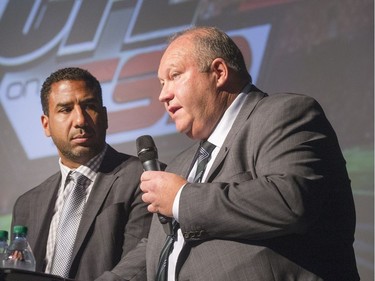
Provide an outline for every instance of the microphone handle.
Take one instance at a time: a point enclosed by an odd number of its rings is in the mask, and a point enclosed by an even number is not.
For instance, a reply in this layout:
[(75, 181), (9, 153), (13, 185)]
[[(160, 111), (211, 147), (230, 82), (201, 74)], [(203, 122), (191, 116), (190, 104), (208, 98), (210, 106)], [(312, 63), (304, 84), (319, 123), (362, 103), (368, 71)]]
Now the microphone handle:
[(148, 160), (144, 162), (143, 163), (143, 167), (145, 171), (159, 171), (161, 170), (160, 167), (159, 161), (155, 159), (151, 160)]
[[(162, 225), (164, 230), (167, 235), (173, 235), (173, 229), (172, 222), (172, 218), (168, 217), (158, 213), (158, 216), (159, 220)], [(160, 171), (160, 164), (158, 160), (154, 159), (152, 160), (148, 160), (144, 162), (143, 163), (144, 170), (149, 171)]]

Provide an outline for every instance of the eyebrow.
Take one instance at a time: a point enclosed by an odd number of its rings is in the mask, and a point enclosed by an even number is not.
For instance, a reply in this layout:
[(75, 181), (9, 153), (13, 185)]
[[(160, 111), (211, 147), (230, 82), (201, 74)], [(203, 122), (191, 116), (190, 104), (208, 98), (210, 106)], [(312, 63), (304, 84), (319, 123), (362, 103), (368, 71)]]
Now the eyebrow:
[[(102, 103), (97, 98), (91, 97), (93, 98), (89, 98), (82, 100), (79, 101), (79, 104), (97, 104), (102, 106)], [(55, 108), (59, 108), (69, 106), (73, 106), (71, 105), (75, 104), (75, 101), (69, 101), (65, 102), (60, 102), (56, 104)]]
[(68, 102), (60, 102), (56, 104), (56, 108), (59, 107), (63, 107), (68, 106), (74, 104), (74, 102), (70, 101)]

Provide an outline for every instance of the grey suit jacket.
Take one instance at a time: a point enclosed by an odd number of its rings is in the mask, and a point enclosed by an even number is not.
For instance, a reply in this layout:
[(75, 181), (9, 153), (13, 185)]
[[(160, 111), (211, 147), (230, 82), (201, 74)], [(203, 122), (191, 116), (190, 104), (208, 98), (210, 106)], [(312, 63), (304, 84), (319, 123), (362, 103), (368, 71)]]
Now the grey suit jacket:
[[(143, 171), (142, 163), (135, 157), (119, 153), (109, 146), (104, 158), (85, 208), (73, 251), (73, 261), (69, 277), (83, 281), (104, 280), (123, 280), (127, 279), (144, 280), (145, 276), (145, 261), (141, 261), (134, 270), (124, 271), (122, 267), (122, 257), (134, 248), (142, 238), (147, 237), (151, 216), (142, 200), (139, 185), (140, 176)], [(29, 226), (28, 239), (35, 255), (37, 271), (44, 271), (45, 265), (44, 261), (48, 234), (56, 199), (57, 191), (61, 181), (61, 175), (59, 171), (38, 186), (22, 195), (14, 205), (12, 226), (18, 224)]]
[[(179, 221), (186, 243), (178, 259), (176, 280), (220, 281), (225, 280), (254, 281), (281, 280), (359, 280), (353, 248), (355, 221), (355, 212), (351, 188), (343, 157), (335, 134), (318, 103), (310, 97), (293, 94), (277, 94), (269, 96), (253, 87), (209, 172), (207, 183), (189, 183), (184, 188), (180, 198)], [(154, 216), (147, 243), (143, 243), (143, 247), (147, 247), (147, 273), (149, 281), (154, 281), (160, 251), (166, 238), (158, 219)], [(182, 153), (167, 167), (167, 171), (188, 176), (198, 143)]]

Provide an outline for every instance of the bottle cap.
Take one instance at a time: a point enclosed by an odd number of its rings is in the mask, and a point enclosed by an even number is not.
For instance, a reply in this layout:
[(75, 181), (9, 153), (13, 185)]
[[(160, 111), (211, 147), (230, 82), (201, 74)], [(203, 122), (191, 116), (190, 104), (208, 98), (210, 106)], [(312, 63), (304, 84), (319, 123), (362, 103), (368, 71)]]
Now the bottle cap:
[(2, 230), (0, 230), (0, 240), (8, 240), (8, 231)]
[(27, 234), (27, 232), (28, 230), (26, 226), (18, 225), (17, 225), (13, 227), (13, 233), (22, 234)]

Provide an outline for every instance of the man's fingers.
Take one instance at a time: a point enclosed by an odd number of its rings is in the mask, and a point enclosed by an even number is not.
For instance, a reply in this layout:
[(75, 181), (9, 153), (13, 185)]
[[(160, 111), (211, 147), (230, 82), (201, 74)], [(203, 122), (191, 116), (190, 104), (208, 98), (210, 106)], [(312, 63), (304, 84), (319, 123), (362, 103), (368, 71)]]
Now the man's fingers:
[(149, 204), (147, 208), (149, 212), (153, 213), (157, 213), (158, 211), (158, 210), (157, 206), (153, 205), (153, 201), (152, 198), (149, 193), (145, 193), (142, 195), (142, 199), (144, 202)]
[(153, 206), (151, 203), (147, 208), (149, 212), (153, 213), (157, 213), (158, 212), (158, 208)]
[(140, 180), (142, 181), (140, 182), (149, 181), (151, 179), (152, 179), (153, 176), (155, 176), (155, 171), (144, 171), (141, 175)]

